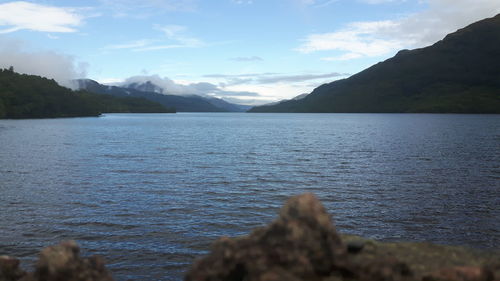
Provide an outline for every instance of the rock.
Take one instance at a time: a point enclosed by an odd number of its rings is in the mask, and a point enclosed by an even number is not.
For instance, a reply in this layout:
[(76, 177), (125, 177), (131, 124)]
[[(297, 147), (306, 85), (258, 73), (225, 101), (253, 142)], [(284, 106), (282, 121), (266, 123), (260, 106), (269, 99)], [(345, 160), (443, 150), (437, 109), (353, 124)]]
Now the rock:
[(347, 244), (347, 250), (349, 254), (356, 254), (362, 251), (362, 250), (364, 246), (364, 242), (359, 240), (354, 240), (356, 241), (352, 241), (348, 243)]
[(20, 261), (18, 259), (7, 256), (0, 256), (0, 281), (11, 281), (18, 280), (23, 277), (26, 273), (19, 268)]
[(500, 254), (477, 251), (463, 247), (444, 246), (427, 243), (403, 242), (379, 242), (352, 235), (338, 235), (330, 217), (313, 194), (305, 194), (291, 198), (281, 210), (278, 219), (266, 227), (257, 229), (247, 236), (236, 238), (221, 238), (213, 244), (211, 251), (207, 256), (196, 261), (186, 275), (185, 281), (206, 281), (210, 280), (233, 281), (303, 281), (307, 280), (320, 281), (490, 281), (499, 281)]
[(342, 269), (344, 273), (343, 276), (347, 279), (351, 279), (363, 281), (411, 281), (416, 280), (413, 275), (413, 273), (406, 263), (404, 263), (393, 257), (380, 257), (379, 259), (373, 260), (358, 260), (356, 261), (348, 259), (344, 268)]
[(336, 261), (341, 259), (346, 253), (346, 249), (335, 230), (330, 217), (318, 199), (313, 194), (305, 194), (300, 196), (292, 197), (281, 210), (279, 218), (267, 227), (258, 229), (247, 236), (235, 239), (223, 238), (214, 243), (210, 255), (195, 262), (185, 278), (186, 281), (197, 280), (253, 280), (257, 281), (300, 280), (317, 280), (330, 275), (336, 266)]
[(494, 276), (492, 271), (484, 267), (470, 266), (456, 266), (458, 267), (445, 268), (438, 271), (430, 275), (423, 278), (423, 281), (494, 281)]
[(95, 256), (87, 258), (81, 258), (79, 254), (79, 246), (73, 241), (67, 241), (54, 246), (47, 247), (41, 251), (36, 267), (35, 272), (26, 276), (22, 281), (59, 281), (63, 280), (68, 281), (112, 281), (113, 279), (110, 273), (105, 267), (103, 259), (99, 257)]
[[(433, 244), (425, 242), (381, 242), (351, 235), (341, 235), (344, 243), (349, 244), (355, 241), (364, 241), (364, 247), (362, 251), (356, 254), (349, 254), (349, 265), (355, 264), (360, 267), (375, 263), (380, 260), (388, 261), (392, 259), (408, 266), (413, 275), (413, 280), (431, 280), (445, 277), (437, 274), (446, 268), (446, 272), (451, 268), (469, 268), (469, 273), (471, 268), (480, 269), (489, 275), (493, 274), (496, 279), (500, 279), (500, 251), (487, 251), (458, 246), (449, 246)], [(461, 281), (468, 280), (458, 276), (463, 275), (468, 271), (463, 272), (455, 271), (455, 279), (450, 280)]]

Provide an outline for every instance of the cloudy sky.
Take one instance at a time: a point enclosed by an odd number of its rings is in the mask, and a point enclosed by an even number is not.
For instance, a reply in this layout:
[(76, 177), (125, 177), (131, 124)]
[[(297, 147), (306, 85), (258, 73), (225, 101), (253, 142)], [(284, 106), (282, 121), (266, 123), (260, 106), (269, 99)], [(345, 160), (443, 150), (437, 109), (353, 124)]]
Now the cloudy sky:
[(500, 13), (500, 0), (140, 0), (82, 0), (0, 1), (0, 67), (14, 66), (17, 71), (50, 77), (67, 86), (70, 79), (87, 77), (104, 83), (153, 80), (165, 87), (167, 92), (178, 94), (206, 94), (245, 104), (259, 104), (293, 97), (310, 91), (321, 84), (350, 76), (375, 63), (393, 56), (399, 49), (423, 47), (442, 39), (445, 35), (478, 20)]

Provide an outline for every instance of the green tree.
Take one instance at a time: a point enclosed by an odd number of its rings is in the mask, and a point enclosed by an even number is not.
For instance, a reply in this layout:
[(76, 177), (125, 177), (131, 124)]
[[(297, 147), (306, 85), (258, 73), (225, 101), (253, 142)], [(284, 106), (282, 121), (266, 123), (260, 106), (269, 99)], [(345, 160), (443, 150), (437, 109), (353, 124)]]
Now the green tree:
[(1, 98), (0, 96), (0, 118), (3, 118), (5, 115), (5, 107), (2, 99)]

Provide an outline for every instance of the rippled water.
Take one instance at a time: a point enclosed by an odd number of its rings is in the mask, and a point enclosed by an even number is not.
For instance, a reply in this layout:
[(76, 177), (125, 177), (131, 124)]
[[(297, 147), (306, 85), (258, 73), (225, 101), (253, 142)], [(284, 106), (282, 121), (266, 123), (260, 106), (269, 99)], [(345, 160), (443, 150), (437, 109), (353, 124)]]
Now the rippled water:
[(415, 240), (498, 249), (500, 240), (500, 115), (304, 114), (184, 114), (172, 115), (152, 114), (112, 114), (99, 118), (90, 118), (0, 121), (0, 253), (18, 256), (29, 264), (41, 248), (64, 239), (76, 239), (86, 254), (104, 254), (117, 280), (179, 280), (194, 256), (204, 253), (215, 237), (240, 235), (273, 219), (278, 209), (288, 196), (308, 191), (316, 193), (333, 216), (340, 231), (386, 240)]

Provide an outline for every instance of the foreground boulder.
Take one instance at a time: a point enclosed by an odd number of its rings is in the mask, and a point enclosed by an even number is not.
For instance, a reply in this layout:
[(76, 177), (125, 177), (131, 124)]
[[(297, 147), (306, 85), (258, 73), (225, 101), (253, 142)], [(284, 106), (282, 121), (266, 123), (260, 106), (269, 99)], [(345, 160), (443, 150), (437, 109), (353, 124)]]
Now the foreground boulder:
[(336, 260), (346, 252), (340, 238), (337, 234), (329, 216), (323, 207), (311, 193), (301, 196), (291, 198), (282, 210), (278, 219), (266, 228), (257, 229), (247, 237), (233, 239), (222, 238), (213, 245), (212, 254), (196, 262), (186, 277), (187, 281), (194, 280), (313, 280), (320, 276), (328, 276), (334, 266)]
[(5, 281), (18, 280), (22, 278), (22, 277), (26, 275), (26, 273), (19, 268), (20, 261), (17, 259), (12, 257), (6, 256), (0, 256), (0, 281)]
[(480, 253), (476, 254), (465, 248), (435, 245), (427, 243), (382, 243), (353, 236), (342, 236), (337, 233), (329, 215), (316, 197), (310, 193), (290, 198), (280, 212), (279, 218), (266, 227), (254, 230), (250, 235), (238, 238), (222, 238), (214, 243), (209, 255), (196, 261), (185, 277), (185, 281), (288, 281), (309, 280), (340, 281), (344, 280), (379, 281), (500, 281), (500, 255)]
[(76, 243), (72, 241), (68, 241), (57, 245), (48, 247), (42, 250), (34, 272), (32, 273), (26, 273), (19, 268), (19, 260), (6, 256), (0, 257), (0, 281), (14, 281), (18, 280), (23, 281), (112, 281), (113, 279), (110, 273), (105, 267), (103, 259), (97, 256), (93, 256), (88, 258), (81, 258), (79, 254), (79, 248)]

